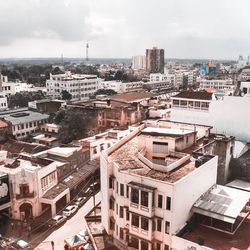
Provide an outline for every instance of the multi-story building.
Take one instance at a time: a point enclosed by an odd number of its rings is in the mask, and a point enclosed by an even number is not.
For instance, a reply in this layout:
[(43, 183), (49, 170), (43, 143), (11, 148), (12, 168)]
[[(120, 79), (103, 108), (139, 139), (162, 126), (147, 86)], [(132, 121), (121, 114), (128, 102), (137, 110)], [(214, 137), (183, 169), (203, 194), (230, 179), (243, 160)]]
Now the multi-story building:
[(111, 89), (118, 93), (122, 93), (133, 92), (142, 91), (143, 89), (143, 82), (141, 81), (131, 82), (113, 81), (101, 81), (100, 83), (99, 81), (98, 89)]
[(89, 157), (90, 159), (91, 160), (99, 158), (101, 154), (101, 152), (109, 148), (116, 143), (122, 139), (130, 133), (129, 129), (124, 130), (120, 130), (112, 129), (108, 131), (100, 134), (79, 140), (72, 143), (75, 146), (81, 146), (84, 151), (88, 151), (90, 155)]
[(12, 133), (17, 139), (26, 137), (32, 133), (38, 130), (40, 125), (47, 122), (49, 115), (31, 111), (26, 108), (16, 110), (4, 111), (0, 113), (0, 117), (11, 123), (12, 127)]
[(235, 85), (233, 84), (233, 80), (231, 79), (222, 80), (218, 79), (209, 80), (207, 79), (201, 79), (200, 82), (200, 89), (203, 89), (212, 88), (216, 90), (229, 90), (233, 92), (235, 89)]
[[(21, 143), (15, 142), (10, 143), (10, 151), (0, 150), (0, 171), (8, 176), (9, 182), (10, 198), (9, 203), (3, 208), (7, 208), (10, 217), (17, 220), (24, 220), (28, 221), (40, 215), (47, 210), (54, 216), (81, 191), (84, 192), (85, 189), (89, 188), (90, 182), (94, 177), (99, 175), (99, 164), (98, 160), (90, 162), (84, 156), (80, 147), (58, 147), (47, 150), (44, 150), (44, 146), (37, 144)], [(20, 153), (10, 153), (19, 148)], [(7, 195), (1, 193), (3, 198)], [(2, 208), (0, 198), (0, 209)]]
[(138, 56), (133, 56), (132, 59), (132, 69), (139, 70), (145, 70), (146, 68), (146, 56), (144, 55), (136, 55)]
[(0, 110), (6, 110), (8, 108), (8, 104), (7, 99), (5, 96), (0, 96)]
[(50, 74), (50, 79), (46, 81), (46, 87), (48, 96), (50, 96), (54, 98), (58, 98), (63, 90), (65, 90), (71, 94), (72, 96), (72, 100), (88, 99), (88, 98), (94, 94), (98, 87), (99, 79), (96, 75), (92, 75), (74, 74), (70, 72), (67, 72), (63, 74), (58, 74), (56, 75)]
[(250, 95), (250, 81), (242, 81), (240, 84), (241, 95)]
[[(216, 183), (217, 163), (217, 156), (199, 154), (199, 157), (182, 152), (187, 148), (195, 144), (197, 132), (192, 130), (151, 127), (145, 128), (142, 126), (123, 139), (117, 144), (105, 151), (101, 157), (102, 213), (102, 224), (109, 235), (113, 236), (115, 245), (122, 249), (138, 249), (143, 250), (158, 249), (160, 250), (172, 248), (172, 236), (177, 230), (183, 226), (190, 216), (190, 212), (194, 203), (204, 193)], [(207, 177), (200, 181), (203, 175)]]
[(146, 52), (146, 70), (150, 73), (164, 73), (164, 49), (159, 49), (156, 47), (151, 48), (153, 49), (147, 49)]

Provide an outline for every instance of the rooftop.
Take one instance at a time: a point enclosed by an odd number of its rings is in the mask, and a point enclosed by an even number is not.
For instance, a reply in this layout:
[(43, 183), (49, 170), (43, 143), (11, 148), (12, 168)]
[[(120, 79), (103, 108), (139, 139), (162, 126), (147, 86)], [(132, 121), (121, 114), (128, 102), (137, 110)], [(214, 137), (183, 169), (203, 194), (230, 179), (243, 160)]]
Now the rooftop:
[(193, 211), (199, 214), (205, 215), (216, 219), (230, 223), (234, 223), (249, 200), (250, 196), (250, 193), (237, 189), (219, 185), (216, 185), (205, 194), (200, 197), (196, 202), (193, 207)]
[(190, 241), (194, 242), (198, 242), (200, 238), (201, 239), (204, 239), (204, 246), (219, 250), (245, 250), (250, 249), (250, 214), (248, 217), (239, 228), (237, 232), (233, 235), (231, 235), (211, 229), (201, 225), (196, 226), (196, 228), (183, 236), (182, 237)]
[(2, 119), (0, 119), (0, 128), (5, 128), (9, 126), (9, 124), (7, 122)]
[(137, 102), (141, 101), (145, 99), (150, 99), (152, 97), (158, 96), (155, 94), (143, 92), (131, 92), (133, 93), (128, 93), (118, 94), (111, 97), (110, 99), (114, 101), (119, 101), (127, 103)]
[(194, 133), (194, 131), (181, 129), (162, 128), (153, 127), (148, 127), (142, 130), (142, 134), (146, 134), (164, 136), (174, 136), (172, 137), (180, 136), (188, 134)]
[(58, 140), (58, 138), (52, 136), (48, 136), (45, 134), (41, 134), (39, 135), (38, 135), (34, 137), (33, 138), (33, 139), (41, 141), (50, 142), (52, 142)]
[(28, 110), (24, 110), (26, 111), (18, 111), (13, 113), (5, 114), (0, 114), (0, 117), (5, 119), (10, 122), (14, 125), (26, 123), (31, 122), (38, 121), (46, 119), (50, 118), (49, 117), (49, 115), (45, 114), (43, 114), (36, 112)]
[(56, 148), (49, 149), (48, 152), (50, 154), (59, 156), (64, 157), (68, 157), (72, 155), (75, 151), (79, 150), (79, 148), (77, 147), (54, 147)]
[(175, 98), (191, 99), (206, 100), (212, 100), (212, 93), (209, 93), (205, 91), (183, 91), (178, 94), (172, 97)]
[(139, 154), (138, 141), (138, 137), (135, 137), (126, 143), (110, 155), (110, 161), (115, 162), (118, 166), (120, 171), (123, 171), (135, 174), (141, 176), (149, 177), (150, 178), (168, 182), (174, 183), (190, 173), (196, 169), (194, 161), (188, 160), (181, 165), (177, 168), (172, 171), (166, 173), (166, 172), (159, 171), (150, 169), (148, 166), (138, 159)]

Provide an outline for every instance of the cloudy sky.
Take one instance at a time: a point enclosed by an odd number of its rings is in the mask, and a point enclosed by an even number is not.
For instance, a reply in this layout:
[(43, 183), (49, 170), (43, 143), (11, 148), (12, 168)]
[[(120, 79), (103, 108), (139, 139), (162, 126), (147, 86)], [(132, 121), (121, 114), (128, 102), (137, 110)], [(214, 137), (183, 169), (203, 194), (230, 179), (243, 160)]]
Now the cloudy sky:
[(165, 49), (165, 58), (200, 58), (223, 59), (237, 59), (240, 53), (246, 57), (250, 52), (250, 18), (249, 14), (250, 0), (211, 0), (207, 1), (199, 0), (0, 0), (0, 57), (58, 57), (63, 53), (65, 57), (85, 57), (85, 45), (88, 41), (90, 45), (89, 52), (91, 58), (107, 58), (112, 57), (129, 58), (133, 55), (144, 54), (146, 49), (155, 46)]

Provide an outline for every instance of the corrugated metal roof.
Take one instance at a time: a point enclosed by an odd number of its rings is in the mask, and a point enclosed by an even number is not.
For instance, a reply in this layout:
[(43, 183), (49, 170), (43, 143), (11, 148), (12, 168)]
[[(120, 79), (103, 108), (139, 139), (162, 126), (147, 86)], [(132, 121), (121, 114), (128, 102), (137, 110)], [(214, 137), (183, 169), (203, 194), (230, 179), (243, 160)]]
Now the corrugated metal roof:
[(248, 201), (250, 197), (250, 193), (237, 189), (219, 185), (216, 185), (208, 192), (200, 197), (198, 201), (194, 204), (193, 208), (193, 212), (204, 215), (233, 224)]

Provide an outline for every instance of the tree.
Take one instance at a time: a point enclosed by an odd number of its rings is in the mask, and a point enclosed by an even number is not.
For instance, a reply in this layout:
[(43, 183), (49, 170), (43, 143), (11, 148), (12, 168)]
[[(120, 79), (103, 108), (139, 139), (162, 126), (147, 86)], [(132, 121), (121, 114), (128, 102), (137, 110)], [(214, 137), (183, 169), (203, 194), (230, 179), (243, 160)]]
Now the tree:
[(10, 108), (19, 107), (26, 107), (28, 106), (28, 102), (36, 100), (40, 100), (44, 98), (44, 94), (40, 91), (36, 91), (38, 92), (24, 92), (16, 93), (15, 95), (11, 95), (8, 100), (8, 104)]
[(73, 109), (67, 109), (65, 110), (61, 110), (57, 112), (55, 117), (54, 119), (55, 123), (59, 124), (61, 127), (59, 131), (59, 139), (61, 142), (66, 144), (71, 142), (73, 140), (83, 138), (87, 133), (88, 128), (92, 127), (94, 122), (93, 115), (90, 113), (86, 111), (77, 110)]
[(61, 98), (64, 100), (71, 100), (72, 99), (72, 95), (66, 90), (62, 90), (61, 93)]
[(96, 92), (93, 94), (95, 98), (97, 95), (109, 95), (109, 96), (117, 94), (117, 92), (112, 89), (97, 89), (99, 90), (95, 91)]

